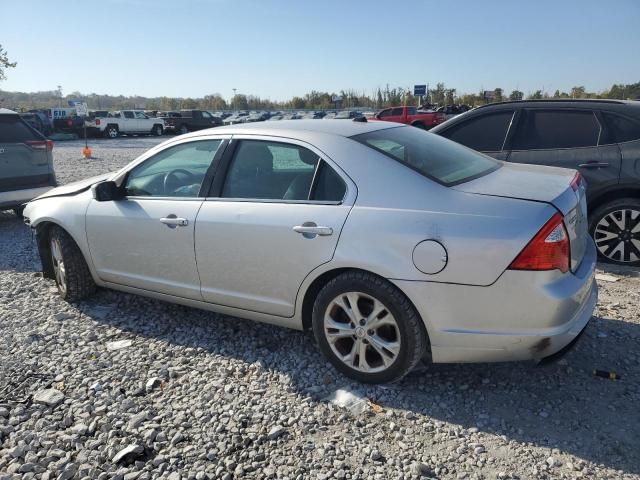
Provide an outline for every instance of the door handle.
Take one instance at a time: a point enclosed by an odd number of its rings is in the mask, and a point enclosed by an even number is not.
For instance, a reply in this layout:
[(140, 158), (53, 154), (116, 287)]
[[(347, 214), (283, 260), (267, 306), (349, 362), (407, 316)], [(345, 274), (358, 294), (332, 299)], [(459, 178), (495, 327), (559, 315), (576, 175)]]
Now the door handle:
[(316, 236), (329, 236), (333, 234), (333, 228), (324, 226), (319, 226), (313, 222), (305, 222), (304, 224), (297, 226), (293, 226), (293, 231), (302, 234), (306, 238), (313, 238)]
[(189, 224), (188, 220), (184, 218), (178, 218), (176, 215), (172, 214), (166, 217), (160, 218), (160, 222), (166, 225), (171, 228), (175, 228), (179, 226), (183, 227)]
[(587, 162), (589, 163), (585, 163), (579, 164), (579, 167), (588, 168), (601, 168), (608, 167), (610, 163), (606, 162)]

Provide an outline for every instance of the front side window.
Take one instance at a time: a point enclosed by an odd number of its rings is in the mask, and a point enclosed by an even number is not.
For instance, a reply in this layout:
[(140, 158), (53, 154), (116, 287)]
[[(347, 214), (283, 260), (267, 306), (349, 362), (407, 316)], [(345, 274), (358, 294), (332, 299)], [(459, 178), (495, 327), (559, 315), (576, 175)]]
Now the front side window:
[(147, 118), (145, 114), (143, 112), (137, 111), (138, 112), (134, 112), (136, 120), (137, 119), (145, 119)]
[(608, 127), (610, 142), (618, 143), (636, 140), (640, 139), (640, 123), (625, 117), (613, 113), (603, 112), (602, 114)]
[(452, 127), (441, 133), (444, 137), (478, 151), (501, 151), (514, 113), (513, 111), (505, 111), (481, 116), (470, 119)]
[(382, 118), (390, 116), (392, 113), (392, 109), (387, 109), (380, 112), (379, 117)]
[(525, 116), (519, 127), (512, 146), (512, 150), (553, 149), (588, 147), (597, 146), (600, 138), (601, 126), (592, 111), (552, 110), (530, 110), (525, 112)]
[(208, 119), (212, 118), (212, 116), (209, 112), (205, 111), (202, 111), (201, 113), (202, 117)]
[(417, 113), (417, 108), (415, 107), (408, 107), (407, 110), (407, 114), (410, 115), (416, 115)]
[(441, 137), (413, 127), (400, 126), (402, 127), (382, 129), (350, 137), (367, 146), (444, 185), (449, 186), (465, 182), (484, 175), (499, 168), (500, 163), (491, 158)]
[(222, 140), (202, 140), (182, 144), (170, 147), (153, 156), (131, 170), (127, 176), (125, 184), (125, 191), (127, 196), (169, 197), (198, 197), (207, 171), (213, 160)]
[(300, 146), (278, 142), (247, 140), (242, 140), (233, 158), (226, 177), (221, 197), (230, 198), (246, 198), (272, 200), (308, 200), (311, 187), (319, 157), (308, 149)]

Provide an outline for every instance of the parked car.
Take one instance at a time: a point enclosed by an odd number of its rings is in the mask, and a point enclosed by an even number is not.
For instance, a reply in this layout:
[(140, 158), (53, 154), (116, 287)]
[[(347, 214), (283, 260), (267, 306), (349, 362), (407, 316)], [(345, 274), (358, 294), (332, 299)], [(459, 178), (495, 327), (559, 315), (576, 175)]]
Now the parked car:
[(400, 379), (428, 352), (434, 362), (477, 362), (540, 359), (556, 353), (572, 342), (587, 325), (598, 297), (594, 276), (596, 249), (586, 230), (584, 187), (577, 172), (567, 169), (505, 164), (420, 129), (380, 122), (299, 120), (247, 124), (201, 131), (175, 138), (156, 147), (119, 171), (57, 189), (27, 204), (25, 219), (34, 229), (45, 276), (56, 280), (61, 296), (70, 301), (80, 300), (101, 286), (298, 329), (312, 329), (322, 351), (341, 372), (363, 382), (386, 382)]
[(165, 125), (164, 127), (167, 132), (175, 132), (183, 134), (193, 131), (201, 130), (206, 128), (210, 128), (222, 125), (222, 120), (218, 117), (213, 116), (210, 112), (202, 110), (182, 110), (176, 115), (172, 115), (165, 117), (163, 117)]
[(354, 110), (345, 110), (337, 113), (333, 118), (336, 119), (351, 119), (356, 118), (362, 115), (361, 112)]
[(617, 264), (640, 265), (640, 155), (640, 102), (611, 100), (544, 100), (533, 101), (507, 102), (483, 106), (454, 118), (435, 128), (433, 132), (504, 161), (520, 163), (566, 167), (579, 170), (587, 182), (587, 200), (589, 215), (589, 231), (594, 238), (601, 257)]
[(457, 105), (444, 105), (436, 109), (436, 112), (442, 113), (445, 115), (445, 119), (447, 120), (455, 116), (465, 112), (472, 108), (467, 105)]
[(53, 130), (57, 132), (75, 134), (84, 139), (85, 129), (84, 131), (85, 122), (84, 118), (79, 116), (74, 113), (69, 116), (60, 118), (55, 118), (53, 121)]
[(56, 183), (52, 157), (53, 142), (47, 139), (39, 132), (22, 119), (18, 113), (7, 109), (0, 108), (0, 210), (14, 210), (17, 216), (22, 216), (23, 204), (55, 187)]
[(373, 116), (370, 120), (380, 120), (405, 124), (424, 129), (429, 129), (445, 121), (445, 114), (440, 112), (436, 112), (418, 111), (417, 107), (406, 106), (394, 107), (385, 109)]
[(142, 110), (123, 110), (113, 112), (106, 118), (100, 118), (90, 119), (87, 123), (87, 129), (88, 133), (98, 136), (104, 136), (108, 138), (115, 138), (122, 134), (147, 134), (159, 136), (163, 135), (165, 126), (163, 118), (149, 118)]
[(45, 114), (34, 112), (27, 112), (25, 113), (20, 113), (21, 118), (33, 128), (39, 132), (46, 137), (52, 133), (51, 125), (48, 119)]
[(224, 125), (232, 125), (240, 123), (244, 123), (249, 114), (247, 113), (249, 112), (236, 112), (223, 120)]

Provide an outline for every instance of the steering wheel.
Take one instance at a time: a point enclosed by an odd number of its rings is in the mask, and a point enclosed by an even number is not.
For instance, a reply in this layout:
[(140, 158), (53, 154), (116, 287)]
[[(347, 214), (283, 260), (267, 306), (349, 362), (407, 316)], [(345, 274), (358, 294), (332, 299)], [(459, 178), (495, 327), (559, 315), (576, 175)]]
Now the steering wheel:
[[(165, 174), (163, 182), (164, 192), (166, 194), (169, 192), (174, 192), (176, 188), (171, 188), (171, 183), (172, 179), (178, 180), (178, 174), (181, 174), (187, 177), (185, 183), (186, 185), (191, 181), (195, 184), (195, 176), (190, 172), (184, 169), (175, 169), (170, 171)], [(178, 188), (183, 185), (179, 185)]]

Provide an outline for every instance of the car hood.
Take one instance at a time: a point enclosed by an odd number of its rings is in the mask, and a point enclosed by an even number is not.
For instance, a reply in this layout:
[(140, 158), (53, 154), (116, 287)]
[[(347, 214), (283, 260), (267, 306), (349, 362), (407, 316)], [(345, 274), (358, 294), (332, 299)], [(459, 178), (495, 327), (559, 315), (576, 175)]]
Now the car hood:
[(50, 190), (44, 194), (39, 196), (32, 200), (33, 201), (51, 197), (75, 195), (76, 194), (86, 190), (95, 184), (108, 179), (114, 175), (114, 172), (111, 172), (71, 183)]
[(576, 201), (575, 196), (570, 188), (570, 184), (575, 174), (574, 170), (562, 168), (536, 165), (503, 163), (501, 167), (491, 173), (471, 181), (457, 185), (451, 188), (468, 193), (505, 197), (542, 202), (551, 203), (566, 215), (575, 205)]

